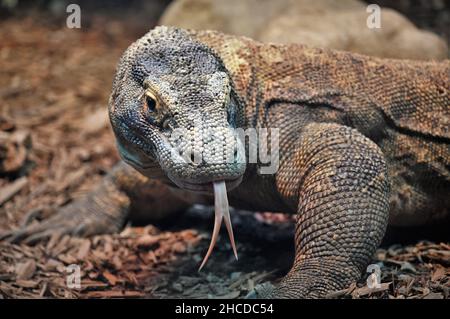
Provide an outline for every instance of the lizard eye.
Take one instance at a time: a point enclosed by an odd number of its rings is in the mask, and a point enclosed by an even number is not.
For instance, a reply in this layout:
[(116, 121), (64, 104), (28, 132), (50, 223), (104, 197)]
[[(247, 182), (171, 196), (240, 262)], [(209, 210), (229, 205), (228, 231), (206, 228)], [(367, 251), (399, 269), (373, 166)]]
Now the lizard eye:
[(157, 102), (155, 97), (154, 95), (150, 93), (146, 93), (145, 96), (145, 107), (147, 111), (152, 113), (156, 111), (157, 106)]

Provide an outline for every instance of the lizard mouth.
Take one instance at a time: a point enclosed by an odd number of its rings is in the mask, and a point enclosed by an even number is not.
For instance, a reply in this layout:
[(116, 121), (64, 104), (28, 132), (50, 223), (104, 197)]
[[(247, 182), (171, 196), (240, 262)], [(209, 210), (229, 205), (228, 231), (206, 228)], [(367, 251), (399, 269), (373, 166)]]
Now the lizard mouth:
[[(196, 192), (211, 194), (215, 193), (213, 184), (220, 181), (216, 181), (204, 183), (196, 183), (185, 181), (175, 178), (168, 172), (168, 177), (179, 187), (186, 190)], [(239, 186), (242, 181), (243, 177), (239, 175), (239, 177), (232, 179), (222, 180), (225, 184), (227, 191), (229, 191)]]
[(155, 167), (156, 166), (155, 163), (151, 162), (145, 163), (138, 162), (124, 155), (121, 155), (122, 159), (128, 164), (134, 167), (137, 167), (142, 170), (150, 169)]

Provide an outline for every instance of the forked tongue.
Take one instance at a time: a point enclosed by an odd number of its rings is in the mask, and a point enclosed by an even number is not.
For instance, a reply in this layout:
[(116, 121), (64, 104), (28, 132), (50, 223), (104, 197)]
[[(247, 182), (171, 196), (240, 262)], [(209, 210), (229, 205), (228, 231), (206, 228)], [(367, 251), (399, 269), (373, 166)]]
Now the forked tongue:
[(225, 220), (225, 224), (227, 229), (231, 244), (236, 259), (238, 259), (237, 253), (232, 227), (229, 210), (229, 206), (228, 201), (225, 181), (218, 182), (213, 183), (215, 202), (215, 218), (213, 232), (210, 244), (207, 252), (199, 268), (199, 272), (206, 263), (217, 241), (223, 218)]

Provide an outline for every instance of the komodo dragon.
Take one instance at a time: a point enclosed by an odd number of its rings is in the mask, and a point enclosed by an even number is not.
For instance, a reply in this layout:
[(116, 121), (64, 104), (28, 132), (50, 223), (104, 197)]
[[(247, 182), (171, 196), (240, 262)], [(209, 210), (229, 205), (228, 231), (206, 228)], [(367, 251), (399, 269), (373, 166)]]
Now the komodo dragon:
[[(118, 231), (131, 212), (141, 211), (163, 215), (188, 206), (188, 200), (182, 201), (170, 189), (194, 190), (191, 200), (216, 201), (216, 233), (223, 217), (232, 236), (228, 212), (227, 193), (231, 205), (239, 208), (297, 214), (295, 235), (296, 251), (292, 270), (276, 285), (262, 284), (250, 296), (276, 298), (321, 298), (333, 291), (345, 288), (360, 277), (384, 235), (388, 223), (395, 225), (420, 225), (448, 219), (450, 203), (450, 109), (449, 88), (450, 62), (416, 62), (404, 60), (387, 60), (344, 52), (306, 47), (298, 44), (280, 45), (259, 43), (247, 38), (227, 35), (212, 31), (193, 31), (158, 26), (132, 44), (125, 52), (118, 65), (109, 103), (109, 115), (122, 159), (138, 171), (123, 163), (119, 163), (92, 194), (67, 206), (60, 212), (42, 223), (12, 232), (9, 239), (33, 241), (46, 238), (56, 230), (78, 236)], [(249, 161), (250, 139), (228, 138), (235, 128), (278, 129), (278, 147), (266, 146), (278, 156), (278, 168), (274, 174), (262, 173), (266, 163)], [(233, 154), (225, 160), (206, 160), (214, 147), (221, 154)], [(218, 133), (221, 138), (211, 138), (211, 131)], [(275, 140), (274, 129), (268, 136)], [(173, 134), (183, 128), (183, 134)]]

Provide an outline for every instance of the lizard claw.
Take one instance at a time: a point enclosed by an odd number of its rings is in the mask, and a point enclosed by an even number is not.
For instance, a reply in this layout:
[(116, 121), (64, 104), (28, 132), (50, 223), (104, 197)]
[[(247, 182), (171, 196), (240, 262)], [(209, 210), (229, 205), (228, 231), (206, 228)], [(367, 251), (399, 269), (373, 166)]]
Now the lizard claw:
[(56, 232), (62, 235), (69, 235), (83, 237), (98, 234), (115, 232), (119, 230), (122, 224), (124, 214), (121, 213), (122, 208), (116, 207), (117, 212), (112, 215), (110, 215), (96, 207), (89, 198), (77, 201), (62, 208), (62, 210), (53, 215), (49, 218), (37, 224), (27, 225), (17, 229), (0, 233), (0, 239), (12, 243), (17, 243), (34, 244), (41, 241), (46, 241), (52, 237)]
[(254, 299), (269, 298), (274, 289), (274, 285), (273, 285), (269, 282), (264, 282), (264, 283), (256, 285), (245, 297), (245, 299)]
[(4, 240), (11, 243), (15, 243), (34, 244), (38, 242), (48, 240), (52, 235), (56, 233), (79, 236), (88, 235), (90, 234), (79, 230), (86, 228), (84, 224), (79, 224), (72, 220), (63, 217), (67, 215), (63, 213), (57, 213), (57, 214), (40, 223), (27, 226), (18, 229), (5, 232), (0, 235), (0, 240)]

